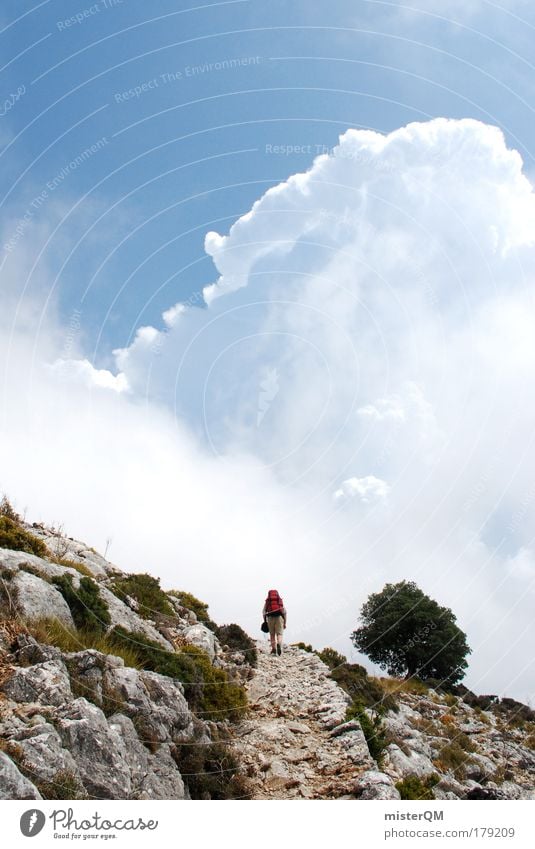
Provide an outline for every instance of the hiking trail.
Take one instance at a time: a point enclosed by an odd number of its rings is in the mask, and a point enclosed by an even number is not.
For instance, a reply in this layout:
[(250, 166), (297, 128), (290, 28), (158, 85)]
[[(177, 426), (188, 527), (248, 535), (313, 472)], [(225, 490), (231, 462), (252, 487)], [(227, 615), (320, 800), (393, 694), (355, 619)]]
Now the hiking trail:
[(249, 717), (238, 725), (233, 746), (242, 763), (255, 799), (320, 799), (353, 798), (358, 777), (363, 772), (378, 769), (371, 756), (358, 721), (344, 721), (349, 698), (329, 675), (329, 669), (316, 655), (291, 646), (285, 646), (281, 657), (271, 655), (269, 643), (257, 641), (258, 663), (254, 676), (247, 685), (250, 708)]

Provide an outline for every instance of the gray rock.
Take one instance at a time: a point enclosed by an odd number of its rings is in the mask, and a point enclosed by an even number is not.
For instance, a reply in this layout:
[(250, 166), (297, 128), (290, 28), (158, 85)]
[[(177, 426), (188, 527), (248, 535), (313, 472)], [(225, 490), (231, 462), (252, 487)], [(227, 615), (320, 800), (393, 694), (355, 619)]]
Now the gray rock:
[(140, 742), (131, 719), (123, 715), (118, 714), (113, 716), (108, 720), (110, 729), (124, 741), (125, 747), (125, 756), (131, 776), (131, 785), (130, 798), (141, 799), (184, 799), (186, 794), (183, 780), (170, 751), (170, 746), (161, 745), (153, 755)]
[(168, 650), (174, 650), (172, 644), (167, 641), (156, 629), (129, 607), (109, 590), (105, 587), (99, 586), (101, 596), (108, 606), (111, 620), (110, 629), (118, 625), (131, 632), (136, 632), (144, 634), (149, 639), (157, 642), (164, 648)]
[(216, 639), (214, 633), (205, 626), (200, 623), (196, 623), (188, 628), (184, 632), (184, 636), (187, 641), (201, 649), (207, 653), (212, 661), (215, 658), (216, 652)]
[(102, 799), (129, 799), (132, 789), (132, 769), (131, 765), (132, 749), (131, 740), (125, 741), (120, 729), (115, 725), (109, 726), (102, 711), (84, 698), (79, 698), (59, 712), (56, 726), (64, 748), (69, 750), (76, 763), (78, 771), (84, 786), (91, 796)]
[(370, 754), (367, 742), (362, 729), (359, 727), (344, 734), (339, 737), (339, 742), (343, 750), (345, 750), (351, 761), (358, 765), (373, 769), (375, 766), (375, 762)]
[(350, 720), (339, 725), (334, 728), (330, 731), (330, 737), (334, 738), (347, 733), (351, 731), (361, 731), (361, 726), (359, 720)]
[(400, 749), (396, 744), (390, 744), (386, 750), (384, 771), (392, 775), (397, 778), (415, 775), (420, 778), (436, 773), (436, 769), (429, 757), (414, 751), (411, 751), (407, 754)]
[(35, 575), (21, 569), (13, 578), (11, 582), (15, 590), (16, 604), (17, 611), (22, 618), (30, 621), (45, 618), (57, 619), (63, 624), (72, 628), (74, 624), (70, 610), (65, 600), (59, 591), (51, 584)]
[(2, 568), (17, 572), (27, 564), (34, 570), (39, 572), (44, 579), (51, 579), (66, 574), (72, 575), (73, 580), (73, 585), (78, 588), (80, 575), (75, 569), (55, 564), (34, 555), (28, 553), (6, 549), (0, 549), (0, 564)]
[(31, 727), (32, 735), (16, 742), (24, 757), (24, 763), (38, 781), (53, 781), (58, 772), (65, 772), (76, 776), (77, 772), (76, 763), (68, 750), (63, 748), (60, 736), (52, 725), (45, 723)]
[(191, 723), (192, 717), (183, 694), (182, 683), (153, 672), (139, 671), (126, 667), (105, 670), (103, 685), (107, 700), (115, 701), (118, 711), (136, 717), (136, 723), (140, 733), (149, 740), (155, 742), (167, 742), (173, 740), (178, 733), (183, 730)]
[(136, 798), (143, 799), (184, 799), (188, 797), (183, 780), (170, 752), (169, 746), (163, 745), (154, 756), (149, 759), (149, 772), (143, 776), (139, 789), (136, 794)]
[(384, 773), (377, 770), (367, 770), (358, 777), (355, 787), (355, 795), (360, 799), (366, 800), (375, 799), (383, 800), (396, 799), (400, 799), (400, 795), (391, 778)]
[(61, 652), (57, 647), (39, 643), (29, 634), (22, 633), (17, 636), (12, 649), (17, 662), (23, 665), (33, 665), (49, 661), (62, 662), (63, 657)]
[(48, 661), (26, 668), (16, 668), (12, 676), (0, 688), (8, 698), (20, 703), (33, 702), (45, 705), (60, 706), (73, 699), (66, 667), (61, 661)]
[(0, 751), (0, 799), (7, 800), (38, 800), (42, 798), (36, 787), (21, 773), (13, 762), (4, 752)]

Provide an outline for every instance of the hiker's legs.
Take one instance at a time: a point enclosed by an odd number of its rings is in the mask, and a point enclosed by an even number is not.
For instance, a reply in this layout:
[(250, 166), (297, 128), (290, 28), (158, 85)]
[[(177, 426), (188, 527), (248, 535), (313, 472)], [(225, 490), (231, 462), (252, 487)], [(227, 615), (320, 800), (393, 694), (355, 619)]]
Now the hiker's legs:
[(272, 653), (277, 653), (281, 655), (284, 625), (284, 621), (282, 616), (268, 615), (267, 618), (270, 636)]
[(267, 621), (269, 630), (272, 653), (277, 651), (277, 645), (282, 645), (283, 633), (283, 617), (281, 616), (267, 615)]

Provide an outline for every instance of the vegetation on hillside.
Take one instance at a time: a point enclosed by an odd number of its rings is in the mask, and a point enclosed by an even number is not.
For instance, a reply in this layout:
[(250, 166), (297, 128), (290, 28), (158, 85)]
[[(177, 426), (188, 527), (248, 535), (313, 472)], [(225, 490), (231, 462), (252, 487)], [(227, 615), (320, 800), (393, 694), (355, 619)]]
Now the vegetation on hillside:
[(161, 589), (159, 579), (146, 573), (135, 573), (116, 579), (109, 588), (122, 600), (133, 599), (135, 603), (135, 609), (144, 619), (154, 619), (156, 615), (161, 614), (169, 616), (174, 616), (175, 612), (165, 592)]
[(201, 601), (192, 594), (184, 591), (172, 590), (167, 594), (176, 598), (180, 605), (196, 614), (197, 620), (214, 632), (217, 627), (216, 623), (212, 620), (208, 612), (208, 604)]
[(51, 578), (51, 583), (55, 585), (62, 594), (70, 609), (75, 624), (77, 628), (93, 631), (99, 634), (107, 630), (110, 624), (111, 620), (107, 604), (100, 595), (98, 586), (94, 580), (85, 576), (80, 578), (78, 587), (74, 588), (72, 575), (67, 574)]

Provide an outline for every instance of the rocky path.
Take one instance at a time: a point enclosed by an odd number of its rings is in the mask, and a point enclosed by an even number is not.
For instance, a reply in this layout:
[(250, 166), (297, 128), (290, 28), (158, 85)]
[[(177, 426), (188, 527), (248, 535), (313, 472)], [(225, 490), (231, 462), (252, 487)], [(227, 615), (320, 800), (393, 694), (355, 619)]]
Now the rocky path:
[(249, 717), (238, 726), (234, 746), (248, 776), (254, 799), (318, 799), (353, 798), (358, 776), (367, 770), (376, 769), (375, 762), (371, 759), (364, 736), (358, 722), (344, 722), (349, 698), (329, 676), (329, 670), (317, 656), (293, 647), (286, 647), (282, 657), (272, 656), (266, 643), (258, 643), (258, 667), (248, 686), (250, 709)]

